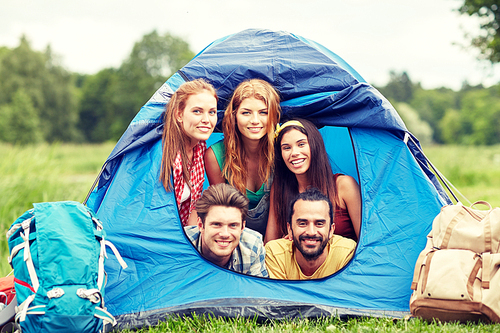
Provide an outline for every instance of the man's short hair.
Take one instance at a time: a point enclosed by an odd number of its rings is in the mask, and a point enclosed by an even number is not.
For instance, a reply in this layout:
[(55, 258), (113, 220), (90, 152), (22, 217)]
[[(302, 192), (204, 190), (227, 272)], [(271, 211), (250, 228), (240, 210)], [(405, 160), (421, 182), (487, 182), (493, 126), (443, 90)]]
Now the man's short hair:
[(299, 200), (308, 201), (326, 201), (329, 207), (330, 227), (332, 226), (334, 221), (333, 216), (333, 206), (331, 202), (327, 196), (322, 193), (318, 188), (312, 187), (303, 192), (298, 194), (292, 201), (289, 210), (287, 221), (291, 227), (292, 218), (294, 211), (294, 207), (295, 203)]
[(208, 187), (203, 193), (201, 197), (196, 204), (196, 211), (202, 222), (204, 224), (207, 214), (212, 206), (221, 206), (238, 208), (241, 212), (243, 222), (247, 218), (249, 199), (230, 184), (220, 183)]

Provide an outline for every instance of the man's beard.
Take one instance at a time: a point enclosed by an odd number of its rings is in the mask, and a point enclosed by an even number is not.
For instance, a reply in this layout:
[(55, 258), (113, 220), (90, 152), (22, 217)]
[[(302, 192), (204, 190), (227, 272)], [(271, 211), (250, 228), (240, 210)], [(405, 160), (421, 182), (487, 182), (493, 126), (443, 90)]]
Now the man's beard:
[[(293, 240), (294, 244), (296, 247), (307, 261), (312, 261), (317, 259), (323, 252), (328, 243), (329, 239), (324, 240), (322, 236), (305, 236), (301, 235), (298, 239), (294, 236), (292, 231)], [(303, 247), (301, 243), (301, 241), (306, 240), (308, 239), (319, 240), (319, 245), (316, 249), (316, 250), (311, 252), (309, 249)]]

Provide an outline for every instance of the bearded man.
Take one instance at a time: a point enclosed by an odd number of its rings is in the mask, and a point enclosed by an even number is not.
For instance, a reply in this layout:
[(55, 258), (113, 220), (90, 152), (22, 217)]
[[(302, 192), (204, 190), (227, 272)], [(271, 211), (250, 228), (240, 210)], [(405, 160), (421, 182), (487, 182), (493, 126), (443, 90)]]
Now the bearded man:
[(292, 201), (290, 213), (287, 222), (289, 235), (292, 235), (293, 242), (285, 238), (271, 241), (266, 244), (266, 264), (268, 272), (271, 278), (292, 280), (312, 279), (321, 278), (333, 274), (346, 265), (354, 255), (356, 244), (353, 240), (333, 234), (335, 226), (333, 219), (333, 208), (329, 199), (316, 188), (311, 188), (300, 194)]

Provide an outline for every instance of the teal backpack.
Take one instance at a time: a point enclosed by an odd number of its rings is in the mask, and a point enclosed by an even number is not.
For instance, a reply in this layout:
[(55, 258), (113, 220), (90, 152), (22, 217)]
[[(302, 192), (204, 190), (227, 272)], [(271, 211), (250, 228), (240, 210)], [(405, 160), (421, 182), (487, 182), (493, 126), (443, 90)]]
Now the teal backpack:
[(10, 254), (9, 261), (14, 270), (16, 292), (18, 305), (16, 312), (15, 320), (22, 332), (104, 332), (106, 328), (116, 325), (114, 317), (104, 308), (104, 289), (105, 281), (104, 262), (106, 254), (106, 245), (110, 247), (124, 269), (126, 265), (116, 249), (110, 242), (105, 240), (105, 233), (100, 222), (92, 211), (81, 203), (67, 201), (59, 202), (37, 203), (14, 222), (7, 233)]

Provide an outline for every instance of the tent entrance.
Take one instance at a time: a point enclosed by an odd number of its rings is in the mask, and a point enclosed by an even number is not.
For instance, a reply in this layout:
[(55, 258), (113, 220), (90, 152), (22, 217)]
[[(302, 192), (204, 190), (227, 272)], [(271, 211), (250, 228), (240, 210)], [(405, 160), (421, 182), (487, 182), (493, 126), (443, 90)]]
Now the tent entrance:
[[(352, 139), (348, 128), (344, 127), (325, 126), (319, 129), (319, 130), (322, 135), (328, 155), (329, 155), (333, 173), (340, 173), (350, 175), (359, 183), (358, 169), (357, 168)], [(207, 146), (209, 147), (213, 144), (223, 139), (223, 133), (213, 133), (207, 141)], [(204, 189), (206, 189), (209, 185), (208, 180), (205, 178)]]

